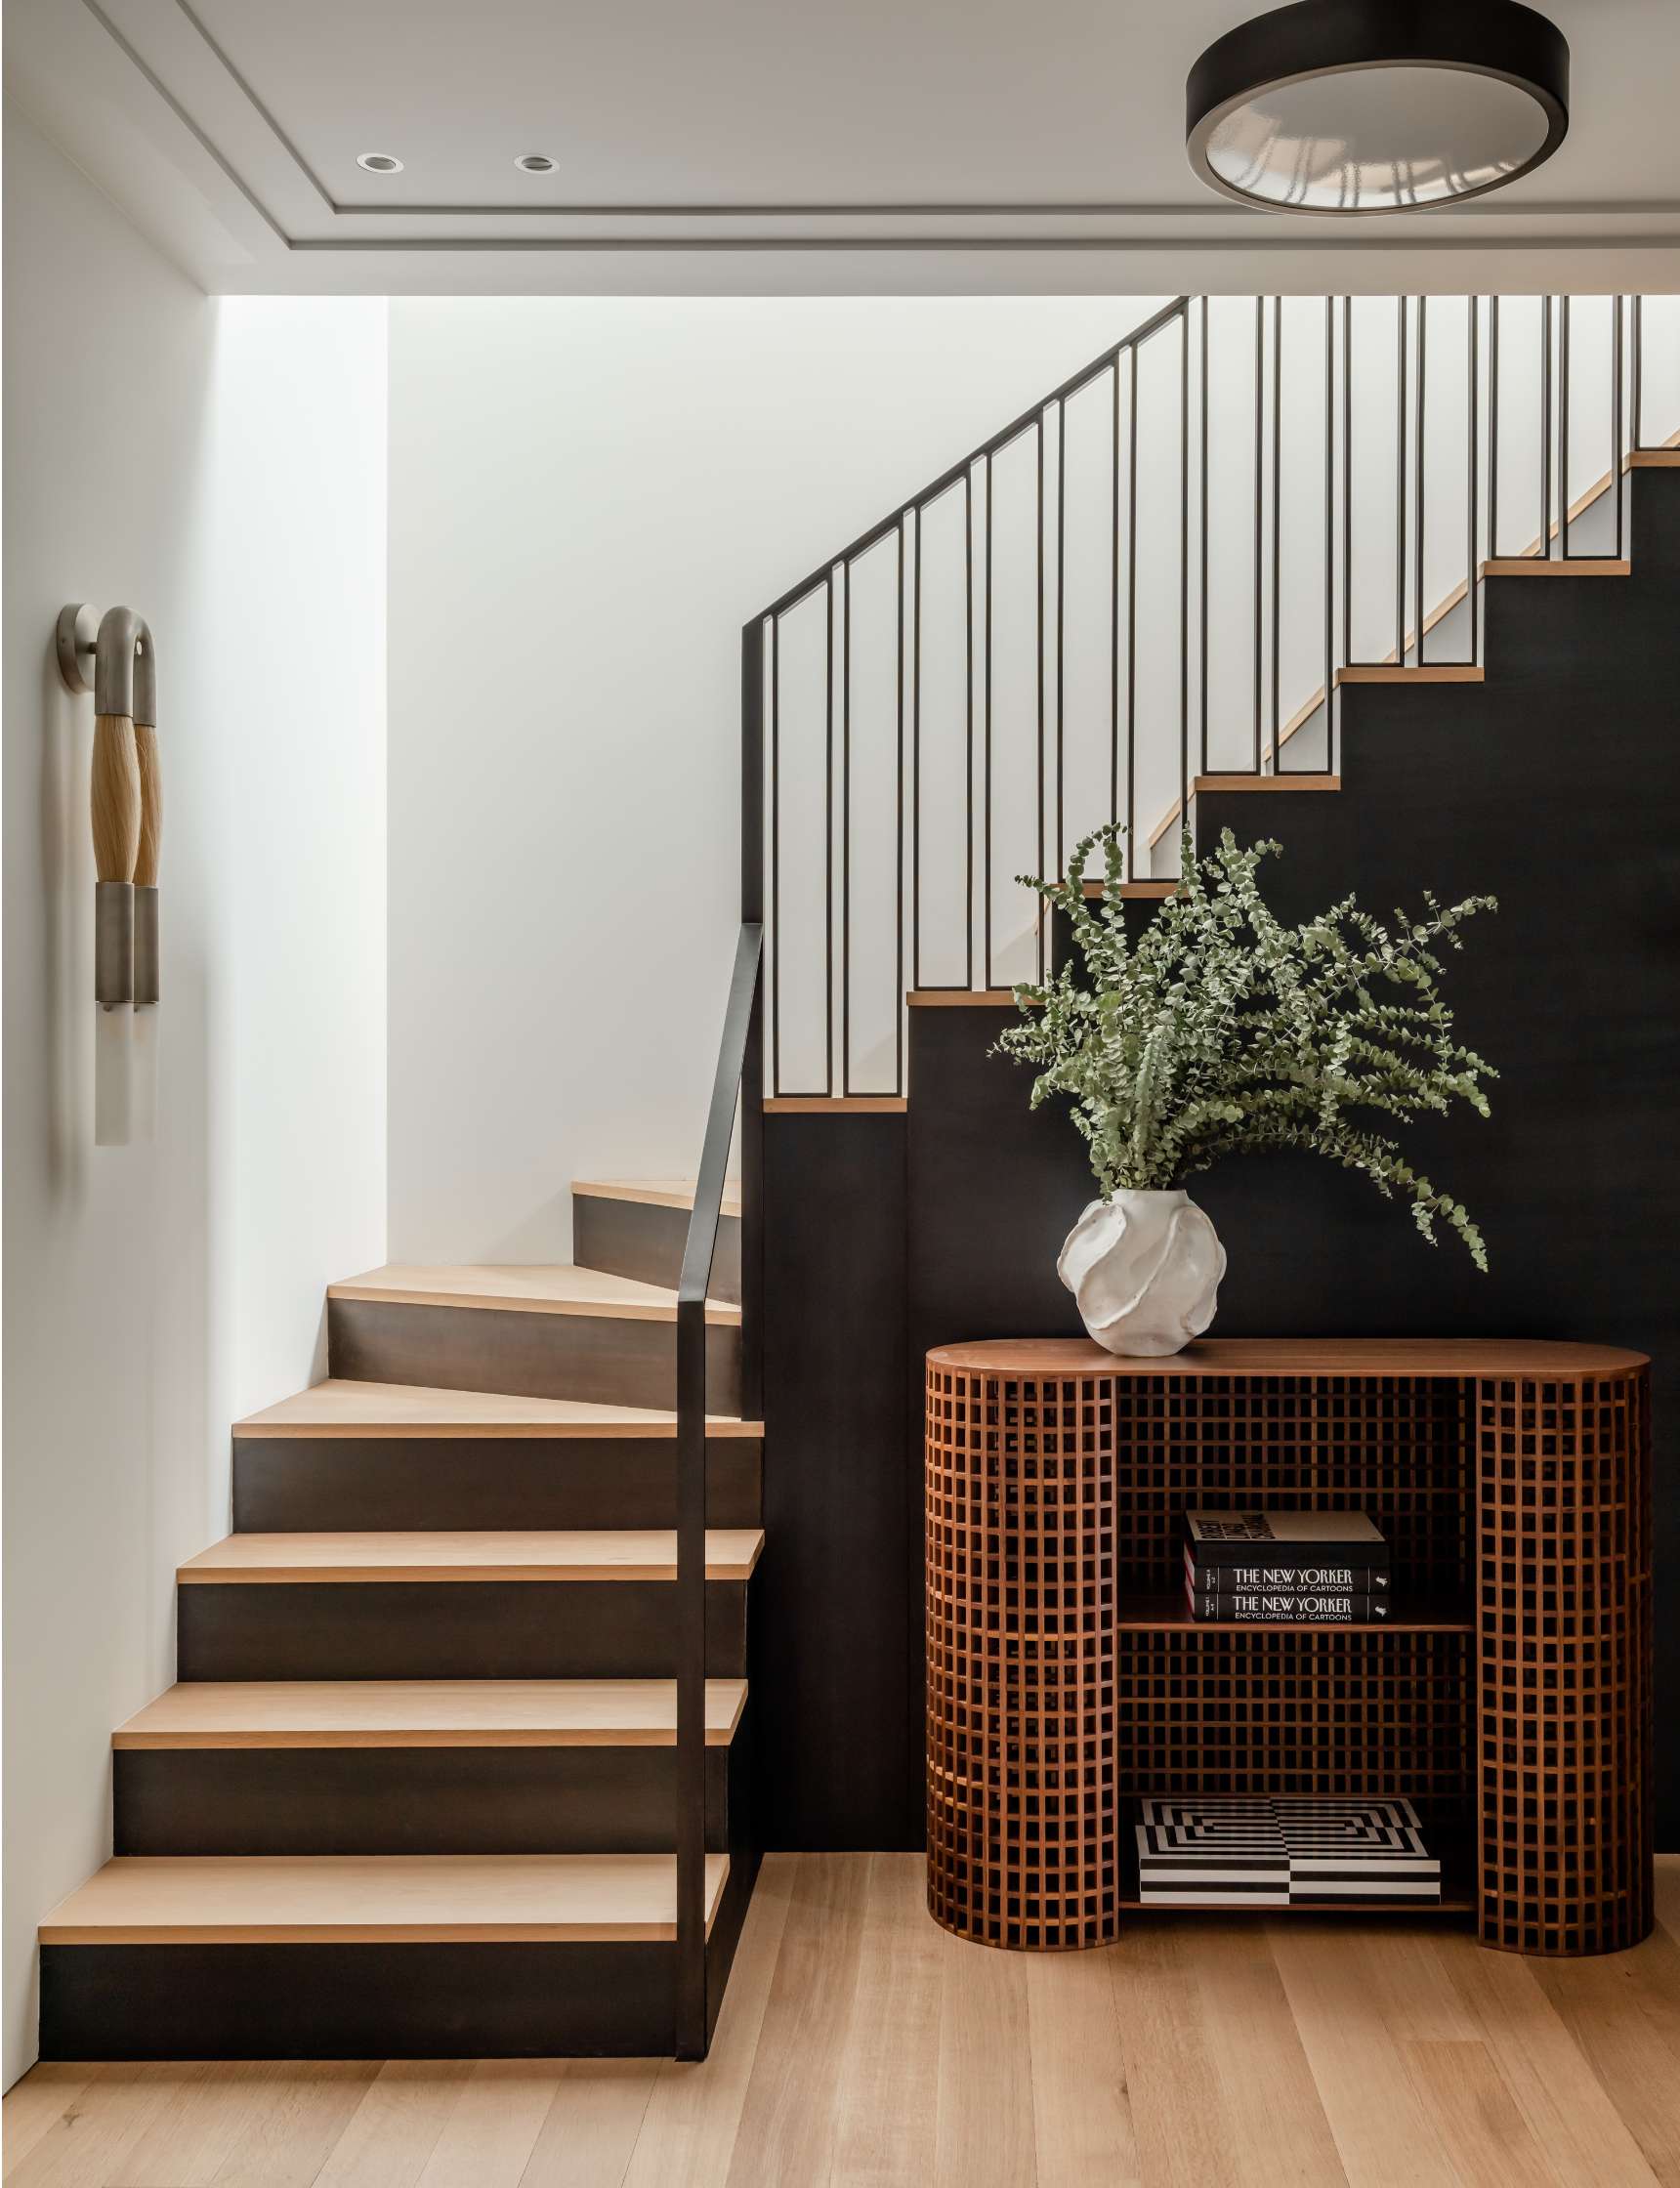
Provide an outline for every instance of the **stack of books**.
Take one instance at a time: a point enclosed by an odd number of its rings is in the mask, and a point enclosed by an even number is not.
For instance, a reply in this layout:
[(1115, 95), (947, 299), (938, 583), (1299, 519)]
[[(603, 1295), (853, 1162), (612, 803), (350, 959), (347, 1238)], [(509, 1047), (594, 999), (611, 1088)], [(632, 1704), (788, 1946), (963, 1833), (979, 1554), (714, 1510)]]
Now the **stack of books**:
[(1140, 1904), (1158, 1906), (1288, 1906), (1307, 1903), (1427, 1904), (1441, 1899), (1441, 1863), (1426, 1847), (1415, 1811), (1407, 1799), (1301, 1797), (1145, 1799), (1137, 1831)]
[(1365, 1513), (1302, 1510), (1247, 1511), (1194, 1510), (1187, 1512), (1184, 1555), (1187, 1592), (1192, 1617), (1198, 1620), (1264, 1623), (1374, 1623), (1386, 1620), (1391, 1611), (1389, 1545)]

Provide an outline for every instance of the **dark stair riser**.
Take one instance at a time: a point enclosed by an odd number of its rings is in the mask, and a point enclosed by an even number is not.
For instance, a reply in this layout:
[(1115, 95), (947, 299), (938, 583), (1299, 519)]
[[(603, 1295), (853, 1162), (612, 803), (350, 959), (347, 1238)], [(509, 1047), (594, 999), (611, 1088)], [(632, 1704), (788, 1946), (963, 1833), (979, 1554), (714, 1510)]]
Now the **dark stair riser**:
[[(519, 1438), (238, 1438), (232, 1446), (233, 1525), (236, 1532), (379, 1532), (391, 1530), (565, 1530), (665, 1529), (675, 1527), (675, 1438), (622, 1439)], [(760, 1526), (761, 1439), (736, 1437), (707, 1439), (708, 1526), (724, 1528)]]
[[(357, 1855), (663, 1853), (675, 1846), (677, 1810), (675, 1746), (559, 1746), (120, 1749), (114, 1752), (114, 1853), (135, 1856)], [(739, 1837), (748, 1771), (748, 1726), (744, 1715), (732, 1744), (707, 1749), (707, 1845), (734, 1854), (731, 1825)]]
[[(573, 1195), (573, 1259), (577, 1264), (676, 1290), (679, 1283), (690, 1219), (690, 1210), (583, 1195)], [(709, 1292), (712, 1299), (738, 1304), (741, 1298), (739, 1217), (720, 1216)]]
[[(677, 1590), (670, 1581), (499, 1581), (193, 1583), (178, 1588), (178, 1676), (182, 1681), (395, 1678), (669, 1678), (677, 1674)], [(745, 1677), (746, 1583), (714, 1580), (707, 1585), (707, 1671), (712, 1677)]]
[[(333, 1298), (327, 1303), (330, 1373), (341, 1378), (671, 1410), (676, 1404), (676, 1329), (673, 1322), (615, 1317), (436, 1306)], [(740, 1408), (739, 1327), (713, 1324), (707, 1328), (707, 1410), (735, 1415)]]
[[(669, 1943), (517, 1944), (349, 1944), (46, 1946), (40, 1954), (40, 2056), (47, 2061), (668, 2056), (674, 2048), (675, 1947)], [(751, 1888), (753, 1864), (745, 1860), (732, 1873), (708, 1944), (708, 1994), (715, 2022)]]

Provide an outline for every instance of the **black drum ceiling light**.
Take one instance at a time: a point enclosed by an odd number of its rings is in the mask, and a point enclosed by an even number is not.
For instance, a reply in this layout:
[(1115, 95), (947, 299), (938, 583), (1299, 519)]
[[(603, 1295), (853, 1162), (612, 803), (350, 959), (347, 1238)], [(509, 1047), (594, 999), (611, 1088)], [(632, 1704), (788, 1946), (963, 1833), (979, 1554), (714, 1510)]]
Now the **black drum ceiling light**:
[(1568, 128), (1569, 47), (1554, 23), (1514, 0), (1300, 0), (1243, 22), (1205, 50), (1187, 82), (1187, 147), (1192, 166), (1214, 189), (1259, 209), (1329, 215), (1397, 212), (1457, 202), (1505, 186), (1541, 164), (1560, 145)]

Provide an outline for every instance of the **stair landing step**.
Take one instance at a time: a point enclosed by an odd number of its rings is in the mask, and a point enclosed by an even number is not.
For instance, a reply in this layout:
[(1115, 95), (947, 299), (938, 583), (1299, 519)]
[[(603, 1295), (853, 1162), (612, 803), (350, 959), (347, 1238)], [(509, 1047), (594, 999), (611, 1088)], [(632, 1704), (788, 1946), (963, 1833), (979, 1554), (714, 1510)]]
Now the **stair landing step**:
[[(278, 1682), (183, 1682), (174, 1686), (117, 1729), (111, 1744), (118, 1749), (346, 1748), (672, 1746), (676, 1738), (676, 1686), (671, 1680), (346, 1680)], [(711, 1679), (706, 1686), (706, 1745), (727, 1747), (740, 1719), (748, 1689), (744, 1679)]]
[[(232, 1583), (524, 1581), (575, 1582), (651, 1580), (668, 1582), (676, 1578), (676, 1534), (670, 1530), (563, 1531), (237, 1534), (212, 1546), (178, 1569), (178, 1584)], [(708, 1530), (706, 1540), (706, 1576), (709, 1580), (742, 1581), (750, 1577), (765, 1542), (762, 1530)]]
[[(694, 1179), (574, 1179), (571, 1183), (572, 1195), (692, 1211), (696, 1188)], [(721, 1213), (727, 1217), (738, 1217), (741, 1212), (740, 1187), (737, 1180), (726, 1180), (721, 1202)]]
[[(233, 1436), (259, 1438), (674, 1438), (678, 1419), (673, 1410), (331, 1378), (296, 1394), (234, 1424)], [(763, 1438), (763, 1423), (709, 1414), (707, 1436)]]
[[(47, 1915), (38, 1932), (42, 1946), (205, 1944), (495, 1943), (669, 1941), (675, 1938), (676, 1868), (674, 1856), (653, 1855), (118, 1857)], [(709, 1930), (728, 1879), (728, 1856), (706, 1856), (706, 1917)]]
[[(328, 1286), (329, 1299), (675, 1323), (678, 1299), (673, 1289), (575, 1265), (431, 1265), (389, 1264)], [(709, 1299), (705, 1319), (715, 1325), (739, 1325), (741, 1315), (739, 1306)]]

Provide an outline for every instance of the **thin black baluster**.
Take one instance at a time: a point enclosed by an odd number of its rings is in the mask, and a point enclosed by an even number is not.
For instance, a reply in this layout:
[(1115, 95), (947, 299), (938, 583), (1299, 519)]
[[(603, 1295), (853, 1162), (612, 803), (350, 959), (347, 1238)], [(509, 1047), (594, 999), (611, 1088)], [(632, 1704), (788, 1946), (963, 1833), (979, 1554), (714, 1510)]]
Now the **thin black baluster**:
[(1208, 588), (1209, 455), (1209, 298), (1201, 298), (1201, 364), (1199, 451), (1200, 465), (1199, 487), (1200, 516), (1199, 558), (1199, 659), (1200, 773), (1208, 773), (1208, 643), (1209, 621)]
[(1327, 295), (1324, 300), (1324, 478), (1323, 649), (1324, 672), (1323, 695), (1326, 773), (1333, 770), (1333, 723), (1332, 704), (1334, 682), (1333, 649), (1334, 611), (1334, 327), (1333, 299)]
[(842, 743), (842, 932), (841, 1021), (841, 1092), (847, 1098), (852, 1092), (850, 1076), (851, 1055), (850, 1033), (851, 1016), (851, 826), (852, 783), (851, 739), (852, 620), (851, 589), (854, 567), (849, 560), (842, 565), (842, 643), (841, 667)]
[(1136, 876), (1136, 642), (1138, 490), (1137, 466), (1140, 389), (1139, 355), (1133, 350), (1130, 388), (1128, 462), (1127, 574), (1127, 688), (1126, 716), (1127, 765), (1126, 814), (1126, 874)]
[(1478, 519), (1478, 463), (1480, 398), (1479, 377), (1480, 299), (1473, 294), (1468, 300), (1468, 349), (1467, 524), (1467, 592), (1469, 614), (1469, 660), (1473, 665), (1479, 662)]
[(1065, 866), (1065, 581), (1066, 553), (1066, 460), (1067, 409), (1065, 401), (1058, 408), (1057, 518), (1056, 693), (1056, 759), (1055, 781), (1056, 815), (1056, 874), (1061, 874)]
[(1496, 294), (1490, 298), (1489, 430), (1489, 464), (1488, 512), (1490, 560), (1498, 557), (1497, 510), (1497, 489), (1499, 442), (1498, 409), (1500, 372), (1499, 350), (1499, 322), (1500, 297)]
[(1403, 668), (1406, 663), (1406, 526), (1407, 477), (1407, 312), (1405, 296), (1397, 297), (1398, 340), (1397, 382), (1397, 630), (1395, 663)]
[(897, 623), (897, 647), (893, 653), (899, 686), (897, 752), (893, 779), (893, 824), (895, 828), (893, 869), (897, 890), (897, 905), (893, 924), (893, 1092), (903, 1095), (903, 526), (911, 512), (899, 511), (899, 553), (897, 557), (897, 582), (893, 595), (899, 615)]
[(833, 873), (834, 721), (834, 587), (832, 567), (825, 581), (825, 699), (826, 703), (825, 749), (825, 1092), (829, 1099), (834, 1095), (834, 1014), (833, 1005), (834, 970), (833, 927), (834, 909)]
[(1191, 320), (1187, 304), (1181, 329), (1180, 422), (1180, 457), (1181, 467), (1180, 642), (1181, 658), (1180, 814), (1187, 813), (1189, 792), (1190, 688), (1189, 574), (1190, 557), (1190, 431), (1189, 427)]
[(779, 973), (783, 931), (779, 914), (780, 830), (779, 787), (779, 635), (780, 613), (770, 617), (771, 660), (771, 794), (772, 853), (772, 1094), (779, 1093), (782, 1087), (780, 1039), (781, 1020)]
[(984, 569), (985, 605), (985, 729), (984, 751), (985, 773), (983, 863), (984, 946), (983, 953), (984, 989), (992, 989), (992, 928), (991, 905), (992, 832), (992, 690), (993, 666), (992, 558), (993, 465), (989, 452), (986, 459), (986, 517)]
[(1121, 444), (1120, 362), (1117, 356), (1113, 367), (1112, 501), (1111, 705), (1111, 821), (1120, 819), (1119, 785), (1120, 744), (1119, 693), (1120, 689), (1119, 647), (1121, 564), (1120, 478)]
[(1253, 563), (1254, 568), (1253, 632), (1253, 774), (1262, 773), (1263, 653), (1263, 500), (1264, 299), (1256, 295), (1254, 376), (1255, 382), (1255, 417), (1253, 484), (1254, 511)]
[(911, 687), (911, 988), (921, 988), (920, 942), (920, 804), (922, 621), (923, 594), (922, 568), (922, 543), (923, 506), (914, 509), (914, 538), (912, 585), (913, 640)]
[(972, 989), (974, 983), (974, 914), (975, 895), (973, 808), (975, 761), (975, 680), (973, 474), (972, 461), (963, 474), (964, 499), (966, 675), (965, 820), (965, 987)]
[(1271, 678), (1273, 772), (1281, 767), (1281, 296), (1273, 298), (1273, 361), (1272, 562)]
[(1618, 561), (1623, 555), (1623, 503), (1625, 471), (1622, 452), (1623, 297), (1613, 298), (1612, 443), (1616, 500), (1615, 513), (1615, 556)]
[(1353, 440), (1352, 435), (1352, 326), (1351, 296), (1343, 296), (1342, 402), (1343, 488), (1342, 566), (1343, 606), (1343, 662), (1351, 665), (1354, 658), (1352, 636)]
[(1632, 447), (1636, 450), (1643, 448), (1642, 415), (1643, 411), (1643, 295), (1635, 294), (1632, 301), (1632, 337), (1633, 351), (1631, 364)]
[(1414, 592), (1417, 626), (1415, 651), (1417, 667), (1423, 667), (1425, 660), (1425, 568), (1426, 331), (1427, 296), (1419, 295), (1416, 306), (1416, 403), (1414, 515)]
[(1551, 300), (1548, 295), (1541, 302), (1540, 327), (1541, 333), (1540, 477), (1541, 523), (1538, 552), (1542, 559), (1551, 559)]
[(1570, 519), (1570, 394), (1572, 336), (1572, 298), (1567, 294), (1561, 299), (1558, 414), (1558, 475), (1560, 552), (1562, 561), (1571, 560), (1569, 542)]
[[(1036, 576), (1035, 593), (1037, 648), (1036, 694), (1037, 706), (1036, 765), (1036, 874), (1044, 874), (1046, 760), (1045, 749), (1046, 715), (1045, 696), (1046, 644), (1045, 582), (1045, 411), (1040, 411), (1036, 427), (1036, 494), (1035, 513)], [(1035, 950), (1036, 976), (1041, 982), (1044, 971), (1044, 933), (1045, 911), (1042, 899), (1035, 899)]]

